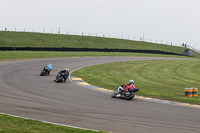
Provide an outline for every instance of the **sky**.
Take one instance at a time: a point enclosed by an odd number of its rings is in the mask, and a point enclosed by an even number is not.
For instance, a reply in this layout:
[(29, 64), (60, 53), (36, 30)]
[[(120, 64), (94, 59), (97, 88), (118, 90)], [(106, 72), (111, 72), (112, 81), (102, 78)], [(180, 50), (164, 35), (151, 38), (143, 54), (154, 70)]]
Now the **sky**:
[(126, 39), (139, 40), (141, 38), (149, 42), (160, 43), (179, 46), (184, 43), (200, 50), (200, 18), (198, 13), (200, 13), (200, 0), (0, 0), (0, 30), (5, 30), (5, 28), (10, 31), (22, 31), (51, 33), (58, 33), (59, 29), (62, 34), (84, 35), (101, 36)]

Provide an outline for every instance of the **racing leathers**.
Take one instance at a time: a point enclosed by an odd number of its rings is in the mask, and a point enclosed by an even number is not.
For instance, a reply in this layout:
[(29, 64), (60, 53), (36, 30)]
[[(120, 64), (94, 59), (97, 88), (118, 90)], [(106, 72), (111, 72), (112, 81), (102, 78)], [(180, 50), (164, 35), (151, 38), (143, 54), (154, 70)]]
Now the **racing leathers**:
[(65, 82), (69, 75), (69, 70), (63, 70), (59, 72), (62, 76), (64, 78), (64, 82)]
[(125, 91), (131, 90), (135, 89), (135, 84), (133, 83), (129, 83), (127, 84), (123, 84), (127, 87), (125, 87)]
[(44, 68), (46, 71), (47, 69), (47, 73), (49, 76), (51, 69), (52, 71), (52, 65), (50, 63), (48, 66), (47, 64)]

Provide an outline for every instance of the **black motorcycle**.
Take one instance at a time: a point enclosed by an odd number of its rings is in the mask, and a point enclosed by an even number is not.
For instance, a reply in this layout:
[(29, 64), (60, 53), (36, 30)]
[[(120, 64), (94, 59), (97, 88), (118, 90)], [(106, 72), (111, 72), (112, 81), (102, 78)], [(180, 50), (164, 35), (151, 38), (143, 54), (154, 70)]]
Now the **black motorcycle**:
[(113, 92), (111, 95), (112, 98), (123, 98), (127, 100), (130, 100), (134, 98), (135, 96), (135, 92), (139, 91), (140, 90), (136, 88), (132, 90), (127, 89), (129, 90), (127, 91), (125, 91), (125, 87), (127, 87), (125, 85), (121, 85), (118, 89), (118, 91)]
[(45, 69), (41, 70), (40, 76), (45, 76), (50, 74), (50, 69), (45, 67), (43, 68)]
[(67, 77), (68, 79), (69, 73), (69, 68), (68, 70), (64, 70), (59, 72), (56, 77), (54, 81), (58, 83), (62, 82), (66, 82)]

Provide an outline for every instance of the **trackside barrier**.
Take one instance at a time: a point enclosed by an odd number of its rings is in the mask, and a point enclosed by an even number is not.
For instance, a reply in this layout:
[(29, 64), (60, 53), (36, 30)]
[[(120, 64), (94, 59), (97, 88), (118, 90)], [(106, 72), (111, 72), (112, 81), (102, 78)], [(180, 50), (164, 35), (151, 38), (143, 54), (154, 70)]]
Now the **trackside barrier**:
[(198, 96), (198, 88), (192, 88), (192, 95), (193, 97)]
[(194, 97), (198, 96), (198, 88), (192, 87), (194, 88), (185, 88), (185, 97)]
[(192, 88), (185, 88), (185, 97), (192, 97)]
[(127, 52), (138, 53), (142, 53), (159, 54), (176, 55), (184, 56), (186, 55), (171, 52), (167, 52), (158, 50), (148, 50), (132, 49), (116, 49), (100, 48), (77, 48), (61, 47), (57, 48), (59, 47), (0, 47), (0, 51), (54, 51), (65, 52), (69, 51), (84, 52), (92, 51), (95, 52)]

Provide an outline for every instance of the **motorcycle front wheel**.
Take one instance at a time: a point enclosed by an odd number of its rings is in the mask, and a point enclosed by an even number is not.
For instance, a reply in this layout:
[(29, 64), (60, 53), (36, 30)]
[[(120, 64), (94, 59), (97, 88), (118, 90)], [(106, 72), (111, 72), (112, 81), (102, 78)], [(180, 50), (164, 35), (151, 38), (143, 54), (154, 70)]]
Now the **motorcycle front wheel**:
[(115, 92), (114, 91), (111, 95), (112, 98), (116, 98), (117, 93)]

